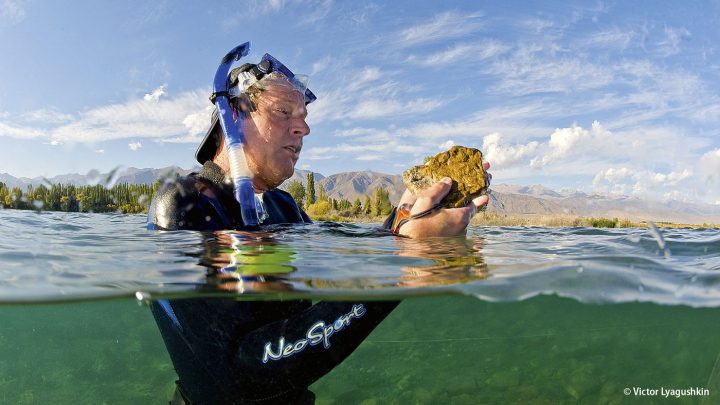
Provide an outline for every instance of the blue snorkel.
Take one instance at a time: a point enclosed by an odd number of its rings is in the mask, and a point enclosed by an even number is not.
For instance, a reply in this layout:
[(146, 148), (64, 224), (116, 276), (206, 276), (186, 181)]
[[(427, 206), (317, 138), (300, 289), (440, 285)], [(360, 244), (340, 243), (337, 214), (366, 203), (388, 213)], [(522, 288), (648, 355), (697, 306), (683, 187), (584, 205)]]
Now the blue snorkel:
[(212, 101), (216, 107), (220, 124), (222, 128), (230, 166), (230, 173), (234, 187), (234, 195), (240, 206), (243, 223), (245, 227), (257, 227), (259, 223), (252, 180), (253, 175), (248, 166), (244, 151), (245, 138), (242, 128), (242, 122), (245, 117), (245, 112), (237, 110), (237, 122), (233, 116), (233, 110), (230, 105), (230, 96), (228, 92), (228, 74), (233, 63), (248, 54), (251, 44), (247, 42), (236, 47), (223, 57), (214, 77)]

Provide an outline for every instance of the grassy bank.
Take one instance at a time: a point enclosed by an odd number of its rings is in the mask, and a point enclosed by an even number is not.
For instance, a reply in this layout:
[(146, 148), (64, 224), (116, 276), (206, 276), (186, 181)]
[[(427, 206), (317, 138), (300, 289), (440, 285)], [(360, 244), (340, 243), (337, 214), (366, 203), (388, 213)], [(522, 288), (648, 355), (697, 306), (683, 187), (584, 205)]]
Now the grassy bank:
[[(481, 226), (533, 226), (556, 227), (584, 227), (607, 228), (621, 228), (648, 227), (648, 223), (644, 221), (635, 222), (628, 219), (619, 218), (585, 217), (566, 215), (503, 215), (492, 212), (484, 212), (476, 215), (471, 222), (472, 225)], [(655, 222), (656, 226), (667, 228), (716, 228), (716, 224), (687, 224), (667, 222)]]
[[(648, 227), (648, 223), (644, 221), (636, 222), (626, 219), (619, 218), (585, 217), (566, 215), (503, 215), (492, 212), (483, 212), (476, 215), (470, 223), (474, 226), (531, 226), (554, 227), (583, 227), (606, 228), (637, 228)], [(314, 216), (310, 215), (314, 221), (322, 221), (368, 223), (382, 223), (386, 217), (344, 215), (336, 214)], [(687, 224), (667, 222), (655, 222), (656, 226), (663, 228), (717, 228), (717, 224)]]

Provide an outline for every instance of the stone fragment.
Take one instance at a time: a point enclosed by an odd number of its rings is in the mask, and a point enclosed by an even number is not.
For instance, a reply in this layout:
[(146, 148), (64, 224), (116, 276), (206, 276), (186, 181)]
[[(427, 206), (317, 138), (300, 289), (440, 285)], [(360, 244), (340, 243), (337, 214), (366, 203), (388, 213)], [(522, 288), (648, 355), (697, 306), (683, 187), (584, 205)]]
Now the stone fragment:
[(431, 158), (423, 165), (413, 167), (403, 172), (403, 182), (410, 192), (416, 195), (445, 177), (449, 177), (454, 181), (447, 196), (441, 201), (441, 206), (445, 208), (456, 208), (468, 205), (474, 198), (488, 193), (488, 176), (483, 167), (483, 158), (481, 150), (460, 146), (455, 146), (450, 149)]

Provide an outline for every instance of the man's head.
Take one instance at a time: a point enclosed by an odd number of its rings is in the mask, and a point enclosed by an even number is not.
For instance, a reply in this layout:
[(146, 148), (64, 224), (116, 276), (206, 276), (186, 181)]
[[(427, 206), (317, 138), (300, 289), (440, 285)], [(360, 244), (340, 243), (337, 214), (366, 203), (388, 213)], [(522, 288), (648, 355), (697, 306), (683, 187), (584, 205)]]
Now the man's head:
[[(233, 70), (230, 76), (231, 92), (231, 104), (236, 110), (244, 113), (245, 118), (240, 124), (245, 137), (244, 150), (249, 169), (253, 172), (255, 189), (264, 190), (276, 187), (292, 175), (303, 143), (303, 138), (311, 132), (305, 120), (307, 114), (306, 105), (315, 100), (315, 96), (286, 68), (267, 54), (259, 65), (246, 64)], [(227, 172), (228, 166), (222, 130), (214, 112), (211, 127), (197, 151), (196, 158), (201, 163), (211, 159)], [(279, 66), (278, 68), (267, 62), (268, 58)]]

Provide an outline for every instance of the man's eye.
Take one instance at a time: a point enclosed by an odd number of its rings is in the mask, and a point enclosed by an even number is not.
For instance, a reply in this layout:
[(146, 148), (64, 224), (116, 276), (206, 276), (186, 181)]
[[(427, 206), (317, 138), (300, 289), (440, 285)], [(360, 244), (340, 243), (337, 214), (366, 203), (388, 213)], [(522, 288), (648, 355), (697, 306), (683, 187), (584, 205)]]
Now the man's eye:
[(273, 110), (283, 116), (290, 116), (291, 114), (292, 113), (288, 110), (284, 108), (277, 108)]

